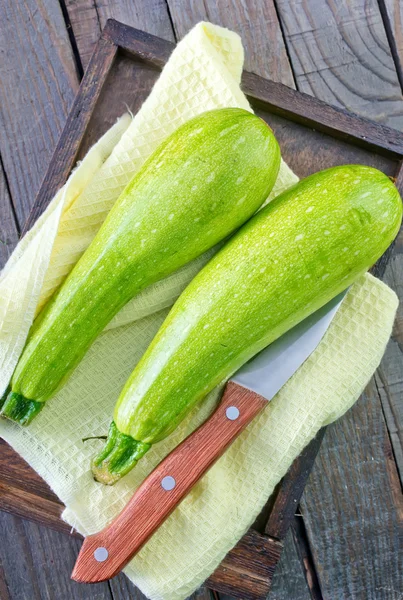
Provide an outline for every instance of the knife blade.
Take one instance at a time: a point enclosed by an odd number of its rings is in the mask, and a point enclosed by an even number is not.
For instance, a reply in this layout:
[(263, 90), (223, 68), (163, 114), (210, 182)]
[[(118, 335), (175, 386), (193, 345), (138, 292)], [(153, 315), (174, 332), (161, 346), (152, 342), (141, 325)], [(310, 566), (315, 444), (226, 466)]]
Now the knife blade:
[(226, 385), (220, 404), (212, 415), (165, 458), (142, 483), (126, 506), (110, 524), (101, 531), (85, 538), (71, 576), (77, 582), (94, 583), (106, 580), (118, 574), (147, 541), (198, 481), (253, 419), (260, 413), (274, 396), (313, 352), (326, 332), (345, 296), (346, 290), (292, 329), (244, 365)]
[(335, 315), (346, 293), (346, 290), (305, 319), (263, 350), (238, 370), (236, 374), (232, 377), (232, 381), (259, 394), (269, 400), (273, 398), (276, 394), (310, 355), (315, 349), (323, 337)]

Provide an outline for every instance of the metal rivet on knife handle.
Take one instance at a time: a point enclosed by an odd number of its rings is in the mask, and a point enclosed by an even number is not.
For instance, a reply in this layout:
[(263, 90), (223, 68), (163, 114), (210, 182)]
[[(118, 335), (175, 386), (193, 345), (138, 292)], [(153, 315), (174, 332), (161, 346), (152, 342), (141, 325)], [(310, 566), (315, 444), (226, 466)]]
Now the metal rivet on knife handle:
[(233, 421), (239, 418), (240, 412), (238, 408), (234, 406), (231, 406), (226, 409), (226, 416), (229, 420)]
[(109, 555), (108, 550), (104, 547), (98, 547), (94, 552), (94, 557), (97, 562), (103, 562), (107, 559)]
[(166, 476), (162, 479), (161, 484), (161, 486), (165, 491), (169, 491), (173, 489), (176, 485), (176, 483), (175, 479), (171, 476)]

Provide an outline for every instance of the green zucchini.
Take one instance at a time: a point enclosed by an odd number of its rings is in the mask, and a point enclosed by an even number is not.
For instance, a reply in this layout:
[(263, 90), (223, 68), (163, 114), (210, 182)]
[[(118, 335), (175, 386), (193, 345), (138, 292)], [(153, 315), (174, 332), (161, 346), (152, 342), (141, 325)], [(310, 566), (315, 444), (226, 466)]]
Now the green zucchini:
[(94, 340), (120, 309), (144, 288), (168, 275), (207, 250), (238, 228), (258, 209), (268, 196), (276, 180), (280, 163), (280, 150), (272, 131), (263, 120), (243, 109), (229, 108), (206, 112), (183, 125), (163, 142), (135, 176), (118, 199), (100, 230), (57, 294), (39, 316), (14, 373), (8, 395), (4, 398), (1, 414), (22, 424), (27, 424), (64, 382), (83, 357)]
[(247, 360), (347, 287), (379, 258), (397, 234), (401, 220), (402, 208), (399, 193), (387, 176), (374, 168), (352, 165), (332, 168), (309, 177), (279, 196), (244, 225), (198, 274), (178, 299), (146, 352), (129, 378), (118, 400), (106, 445), (93, 462), (93, 472), (97, 480), (110, 485), (131, 469), (150, 446), (169, 435), (195, 404), (217, 385), (226, 380)]

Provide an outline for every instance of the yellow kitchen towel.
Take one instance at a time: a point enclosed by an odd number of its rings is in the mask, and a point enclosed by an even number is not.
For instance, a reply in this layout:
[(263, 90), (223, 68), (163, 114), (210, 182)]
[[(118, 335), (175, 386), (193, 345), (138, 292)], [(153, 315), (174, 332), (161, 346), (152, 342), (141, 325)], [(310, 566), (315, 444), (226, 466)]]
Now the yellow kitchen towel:
[[(381, 282), (365, 274), (352, 287), (319, 347), (262, 413), (205, 476), (124, 571), (149, 598), (183, 599), (203, 582), (252, 523), (278, 481), (321, 426), (338, 418), (353, 404), (378, 365), (390, 335), (397, 304), (396, 295)], [(90, 242), (122, 189), (157, 145), (181, 123), (205, 110), (227, 106), (250, 108), (239, 86), (243, 60), (242, 44), (237, 34), (207, 23), (200, 23), (179, 43), (146, 102), (133, 120), (126, 114), (89, 152), (28, 235), (21, 241), (0, 276), (0, 393), (5, 389), (16, 364), (35, 314), (61, 282)], [(10, 422), (0, 421), (0, 433), (48, 483), (65, 504), (64, 519), (85, 535), (101, 529), (121, 510), (145, 476), (182, 439), (207, 417), (218, 401), (219, 391), (213, 391), (168, 439), (152, 448), (128, 476), (111, 488), (93, 482), (89, 466), (90, 458), (99, 447), (99, 441), (81, 442), (84, 437), (106, 433), (114, 405), (122, 386), (164, 319), (171, 304), (214, 250), (152, 287), (128, 304), (96, 341), (67, 384), (25, 430)], [(272, 197), (298, 180), (283, 162)]]

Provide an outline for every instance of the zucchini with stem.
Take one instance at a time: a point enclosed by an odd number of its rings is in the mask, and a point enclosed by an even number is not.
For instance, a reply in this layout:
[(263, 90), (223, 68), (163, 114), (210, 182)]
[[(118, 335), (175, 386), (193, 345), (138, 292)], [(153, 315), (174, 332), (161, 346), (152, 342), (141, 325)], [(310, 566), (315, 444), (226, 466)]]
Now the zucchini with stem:
[(165, 277), (218, 243), (242, 225), (266, 200), (276, 180), (280, 164), (280, 150), (272, 131), (262, 119), (243, 109), (229, 108), (210, 111), (197, 116), (180, 127), (162, 143), (134, 177), (118, 199), (101, 228), (58, 292), (38, 317), (12, 378), (10, 387), (2, 402), (1, 415), (23, 424), (29, 423), (41, 409), (46, 401), (62, 386), (95, 339), (109, 322), (128, 301), (149, 285)]
[(216, 386), (226, 380), (246, 361), (346, 288), (381, 256), (398, 232), (402, 215), (401, 199), (396, 188), (386, 175), (370, 167), (351, 165), (332, 168), (310, 176), (276, 198), (243, 226), (197, 275), (178, 299), (152, 342), (126, 383), (116, 405), (106, 445), (93, 461), (92, 468), (95, 478), (106, 484), (113, 484), (132, 468), (150, 446), (165, 438), (203, 397)]

